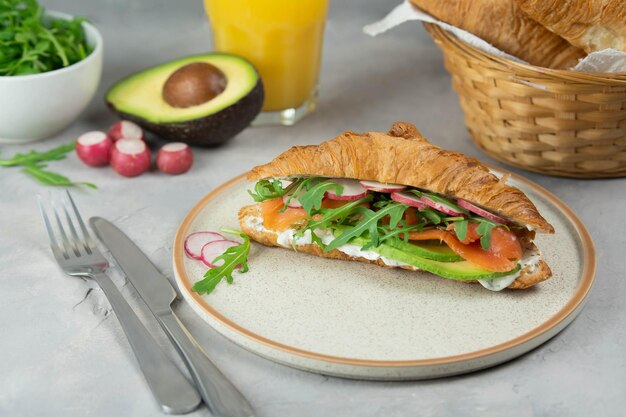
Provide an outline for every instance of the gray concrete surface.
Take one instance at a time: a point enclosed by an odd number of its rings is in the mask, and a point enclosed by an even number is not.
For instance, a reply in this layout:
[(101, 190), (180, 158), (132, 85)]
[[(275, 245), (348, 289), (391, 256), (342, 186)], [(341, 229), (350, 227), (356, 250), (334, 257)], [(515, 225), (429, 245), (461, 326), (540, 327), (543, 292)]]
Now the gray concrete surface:
[[(514, 169), (547, 188), (571, 206), (588, 226), (597, 246), (599, 260), (596, 285), (582, 314), (561, 335), (515, 361), (484, 371), (463, 376), (421, 382), (389, 383), (343, 380), (300, 371), (267, 361), (234, 345), (209, 328), (183, 302), (176, 308), (183, 320), (222, 369), (249, 398), (261, 416), (511, 416), (623, 416), (626, 408), (626, 262), (625, 179), (586, 181), (539, 176)], [(471, 144), (440, 53), (419, 24), (408, 24), (373, 40), (360, 32), (363, 25), (381, 18), (398, 0), (361, 2), (354, 0), (333, 2), (328, 21), (321, 79), (320, 109), (293, 128), (249, 128), (221, 149), (195, 150), (196, 164), (188, 174), (171, 178), (155, 172), (133, 179), (123, 179), (109, 169), (87, 169), (74, 156), (50, 166), (74, 179), (95, 182), (99, 189), (74, 192), (84, 216), (99, 215), (111, 219), (129, 233), (167, 275), (171, 276), (171, 244), (177, 226), (191, 206), (215, 186), (257, 164), (267, 161), (292, 144), (318, 143), (344, 130), (384, 130), (395, 120), (413, 121), (435, 144), (461, 151), (498, 166)], [(0, 416), (155, 416), (159, 414), (119, 326), (98, 289), (88, 293), (89, 284), (63, 275), (54, 263), (35, 204), (35, 195), (49, 191), (15, 169), (0, 169)], [(210, 31), (200, 1), (130, 0), (50, 0), (45, 3), (52, 9), (89, 17), (102, 32), (105, 40), (105, 70), (98, 95), (79, 121), (54, 138), (33, 145), (0, 147), (3, 156), (30, 149), (44, 149), (69, 141), (85, 130), (104, 129), (115, 120), (103, 104), (103, 93), (116, 80), (129, 73), (176, 57), (211, 50)], [(122, 289), (138, 309), (144, 308), (128, 285)], [(153, 319), (142, 313), (149, 325), (165, 344)], [(211, 415), (204, 407), (191, 415)]]

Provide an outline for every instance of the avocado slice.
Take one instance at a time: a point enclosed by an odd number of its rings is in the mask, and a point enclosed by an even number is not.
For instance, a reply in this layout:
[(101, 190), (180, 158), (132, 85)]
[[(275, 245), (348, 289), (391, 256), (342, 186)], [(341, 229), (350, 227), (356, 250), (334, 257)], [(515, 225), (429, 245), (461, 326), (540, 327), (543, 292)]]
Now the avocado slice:
[(258, 73), (251, 63), (240, 56), (222, 53), (208, 53), (179, 59), (149, 68), (131, 75), (119, 81), (110, 88), (105, 97), (108, 106), (122, 118), (133, 121), (166, 140), (185, 142), (192, 145), (203, 146), (215, 146), (223, 143), (240, 132), (251, 123), (261, 110), (264, 97), (263, 85)]
[[(396, 239), (391, 239), (384, 242), (386, 244), (404, 252), (424, 258), (442, 262), (452, 262), (461, 261), (464, 259), (457, 254), (445, 244), (442, 244), (436, 241), (421, 241), (418, 243), (411, 243)], [(335, 237), (341, 235), (346, 228), (340, 226), (333, 229), (333, 233)], [(362, 246), (369, 241), (367, 234), (362, 237), (362, 243), (353, 243), (353, 244)]]
[[(368, 249), (390, 259), (408, 264), (442, 277), (457, 280), (465, 280), (492, 279), (512, 274), (520, 269), (519, 263), (513, 270), (506, 272), (494, 272), (483, 269), (470, 262), (465, 260), (454, 262), (442, 262), (420, 256), (413, 252), (408, 252), (386, 243), (384, 243), (377, 247)], [(364, 238), (353, 238), (350, 243), (358, 246), (362, 246), (369, 242)], [(408, 245), (408, 243), (400, 242)]]
[(409, 254), (417, 255), (424, 258), (442, 262), (455, 262), (463, 260), (463, 258), (457, 254), (451, 249), (447, 245), (436, 242), (426, 241), (420, 242), (416, 244), (394, 239), (395, 240), (388, 240), (384, 243)]

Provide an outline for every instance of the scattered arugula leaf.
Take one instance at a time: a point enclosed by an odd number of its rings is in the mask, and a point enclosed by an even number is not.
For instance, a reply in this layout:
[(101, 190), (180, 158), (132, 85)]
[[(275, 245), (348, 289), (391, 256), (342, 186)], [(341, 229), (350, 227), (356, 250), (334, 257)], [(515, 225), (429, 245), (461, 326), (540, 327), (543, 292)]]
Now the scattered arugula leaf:
[(240, 266), (240, 273), (245, 273), (249, 271), (247, 260), (251, 247), (249, 237), (244, 233), (238, 230), (222, 228), (223, 232), (240, 236), (244, 240), (241, 244), (230, 247), (222, 254), (214, 259), (212, 262), (214, 264), (222, 259), (223, 264), (217, 267), (209, 269), (205, 274), (203, 279), (197, 282), (193, 285), (192, 290), (200, 294), (208, 294), (212, 292), (221, 280), (225, 278), (229, 285), (233, 283), (233, 273), (236, 268)]
[(35, 0), (0, 0), (0, 76), (14, 76), (35, 74), (50, 71), (71, 65), (84, 59), (91, 53), (92, 49), (87, 43), (82, 25), (84, 18), (76, 17), (71, 20), (48, 18), (44, 18), (44, 8)]
[(47, 162), (61, 160), (65, 158), (67, 154), (73, 151), (75, 147), (75, 142), (71, 142), (43, 152), (32, 151), (28, 153), (17, 153), (11, 158), (0, 160), (0, 167), (8, 167), (23, 166), (22, 171), (44, 185), (59, 186), (73, 186), (84, 185), (91, 188), (97, 188), (94, 184), (85, 182), (75, 182), (64, 176), (44, 169), (47, 168)]
[(15, 154), (12, 158), (0, 160), (0, 166), (10, 167), (13, 166), (22, 166), (37, 163), (64, 159), (68, 153), (72, 152), (75, 148), (75, 142), (71, 142), (51, 149), (43, 152), (32, 151), (25, 154), (19, 153)]
[(44, 185), (59, 186), (69, 186), (84, 185), (93, 189), (97, 188), (95, 184), (84, 182), (73, 182), (68, 178), (60, 174), (42, 169), (47, 165), (28, 164), (21, 170), (32, 177)]

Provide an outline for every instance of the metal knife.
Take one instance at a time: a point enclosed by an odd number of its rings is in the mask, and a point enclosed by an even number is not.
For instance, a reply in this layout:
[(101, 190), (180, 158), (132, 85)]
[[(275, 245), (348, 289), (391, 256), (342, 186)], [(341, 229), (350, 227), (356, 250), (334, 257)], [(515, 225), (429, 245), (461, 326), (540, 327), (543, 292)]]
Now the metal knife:
[(221, 417), (251, 417), (255, 414), (248, 401), (240, 392), (221, 372), (212, 362), (173, 312), (170, 305), (176, 298), (176, 293), (169, 281), (152, 263), (140, 249), (120, 230), (110, 222), (100, 217), (92, 217), (89, 221), (97, 236), (109, 250), (119, 265), (167, 334), (181, 356), (198, 388), (203, 399), (214, 415)]

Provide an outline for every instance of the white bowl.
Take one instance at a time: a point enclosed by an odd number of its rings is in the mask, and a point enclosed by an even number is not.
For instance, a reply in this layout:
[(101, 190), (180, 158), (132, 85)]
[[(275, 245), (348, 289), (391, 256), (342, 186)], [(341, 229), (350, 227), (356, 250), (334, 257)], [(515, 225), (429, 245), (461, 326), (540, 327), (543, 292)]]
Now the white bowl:
[[(103, 43), (101, 35), (95, 27), (87, 22), (83, 22), (87, 43), (93, 48), (92, 52), (83, 60), (64, 68), (38, 74), (19, 76), (0, 76), (0, 143), (17, 144), (39, 140), (54, 135), (76, 120), (92, 99), (99, 85), (102, 69)], [(47, 12), (46, 16), (71, 20), (71, 15), (55, 12)]]

